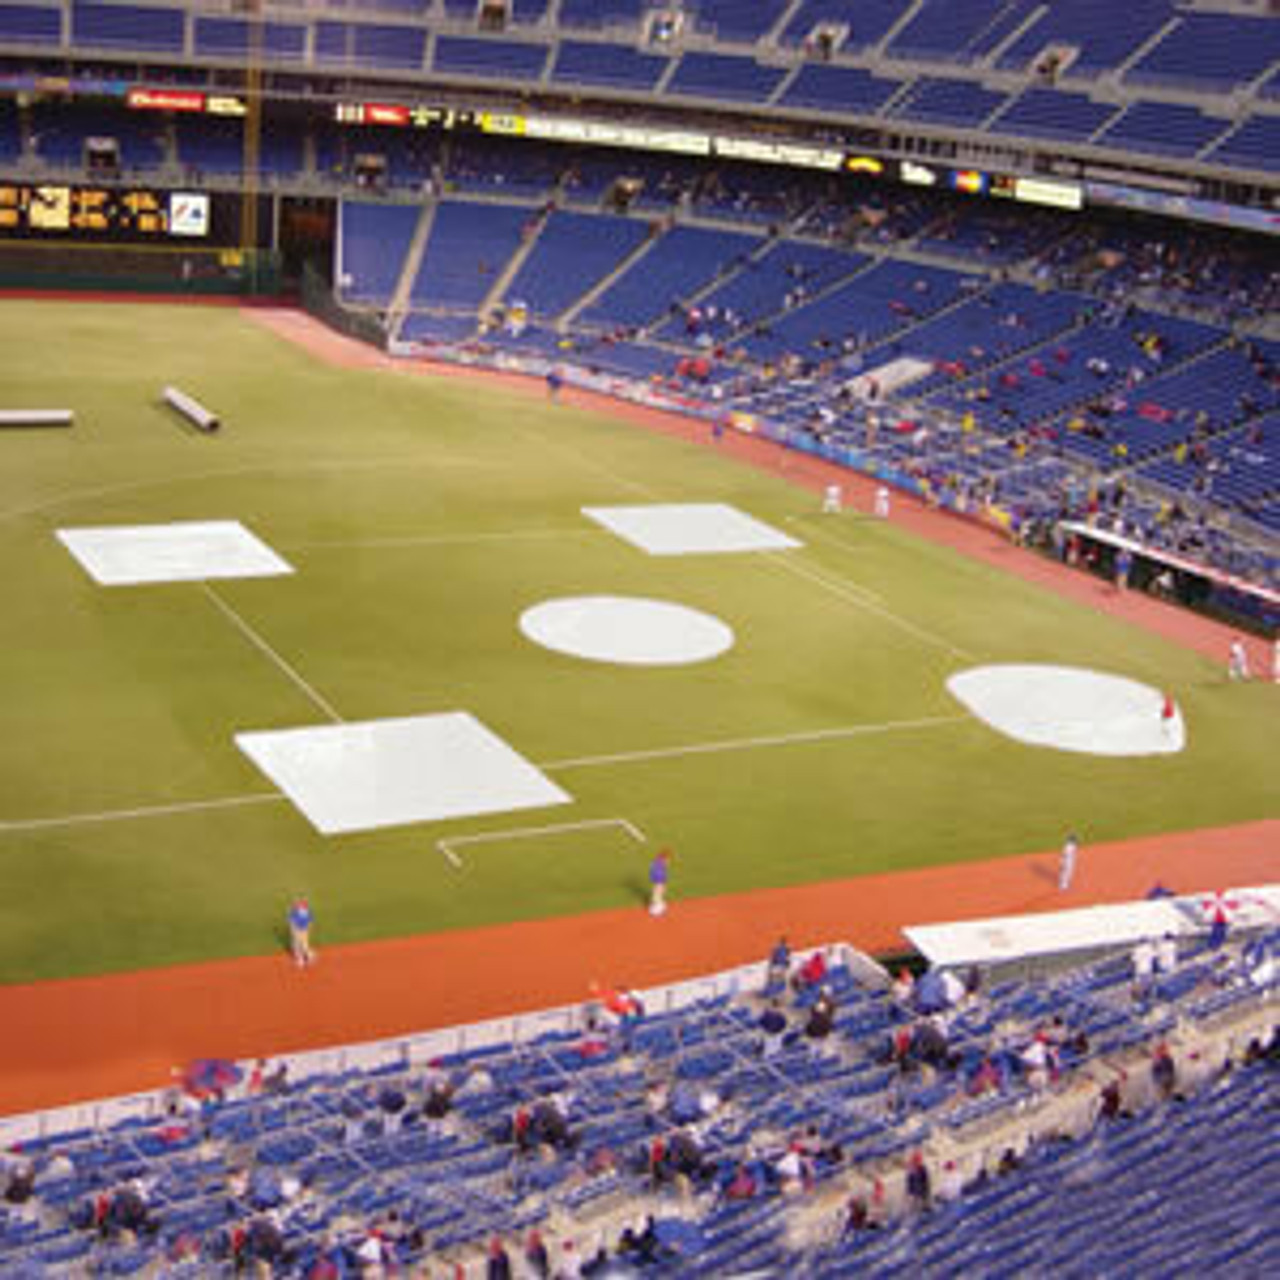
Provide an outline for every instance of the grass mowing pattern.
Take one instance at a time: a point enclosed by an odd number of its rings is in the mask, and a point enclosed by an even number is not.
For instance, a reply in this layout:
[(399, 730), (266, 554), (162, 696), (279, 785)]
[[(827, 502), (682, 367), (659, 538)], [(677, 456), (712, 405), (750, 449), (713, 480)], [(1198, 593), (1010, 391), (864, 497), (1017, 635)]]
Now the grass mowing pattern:
[[(1274, 816), (1280, 805), (1274, 762), (1274, 690), (1226, 685), (1217, 666), (1145, 633), (869, 519), (817, 517), (815, 497), (700, 449), (589, 414), (470, 384), (329, 369), (228, 310), (54, 303), (0, 303), (0, 382), (6, 407), (72, 406), (73, 431), (0, 433), (0, 565), (7, 596), (0, 618), (0, 823), (264, 793), (270, 787), (233, 745), (233, 732), (322, 722), (317, 708), (192, 585), (107, 589), (93, 585), (52, 536), (59, 526), (239, 518), (298, 567), (295, 578), (218, 583), (218, 594), (348, 720), (468, 709), (538, 764), (921, 719), (946, 723), (772, 746), (549, 770), (578, 803), (546, 813), (545, 822), (625, 817), (676, 851), (677, 898), (1053, 848), (1070, 827), (1092, 841)], [(609, 831), (471, 846), (459, 873), (435, 849), (438, 837), (540, 824), (537, 811), (323, 840), (284, 802), (94, 824), (0, 832), (0, 980), (10, 981), (265, 952), (277, 947), (284, 902), (298, 890), (312, 894), (326, 944), (624, 905), (641, 897), (647, 854)], [(944, 689), (946, 675), (978, 661), (1057, 662), (1124, 674), (1174, 692), (1189, 723), (1190, 749), (1175, 758), (1103, 760), (1021, 747), (966, 719)], [(626, 669), (580, 662), (528, 644), (515, 625), (525, 607), (559, 595), (634, 594), (683, 603), (721, 618), (737, 632), (737, 647), (715, 662), (686, 668)], [(807, 541), (787, 556), (648, 558), (584, 519), (580, 507), (645, 501), (726, 501)], [(186, 431), (156, 401), (169, 382), (211, 405), (228, 425), (212, 439)]]

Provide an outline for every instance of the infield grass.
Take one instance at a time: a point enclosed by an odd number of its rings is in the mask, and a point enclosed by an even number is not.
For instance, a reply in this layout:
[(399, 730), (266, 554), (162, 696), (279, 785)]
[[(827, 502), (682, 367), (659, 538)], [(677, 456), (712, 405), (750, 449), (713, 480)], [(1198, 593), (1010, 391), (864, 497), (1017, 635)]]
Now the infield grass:
[[(814, 496), (698, 448), (599, 416), (468, 383), (328, 368), (229, 310), (108, 304), (0, 302), (0, 407), (74, 407), (74, 430), (0, 431), (0, 982), (272, 951), (290, 894), (311, 894), (323, 944), (621, 906), (641, 898), (648, 853), (611, 829), (467, 846), (461, 871), (437, 851), (439, 837), (619, 816), (676, 851), (675, 896), (701, 895), (1055, 848), (1068, 828), (1093, 841), (1264, 818), (1280, 812), (1274, 756), (1277, 690), (1226, 684), (1217, 665), (1148, 634), (871, 519), (817, 517)], [(218, 595), (347, 720), (470, 710), (533, 763), (580, 762), (547, 772), (576, 798), (570, 807), (323, 839), (285, 802), (30, 828), (2, 825), (269, 794), (272, 788), (233, 745), (235, 731), (324, 723), (309, 696), (219, 612), (199, 585), (104, 589), (94, 585), (53, 537), (59, 526), (239, 519), (295, 565), (295, 577), (218, 583)], [(987, 661), (1052, 661), (1121, 674), (1173, 691), (1189, 724), (1189, 748), (1179, 756), (1115, 761), (1021, 747), (966, 717), (943, 687), (948, 673)], [(533, 647), (515, 628), (523, 609), (557, 595), (637, 594), (696, 606), (731, 624), (739, 642), (720, 660), (686, 668), (629, 669), (582, 662)], [(644, 501), (726, 501), (805, 540), (805, 549), (776, 556), (647, 557), (580, 516), (580, 507)], [(186, 432), (156, 401), (168, 382), (211, 404), (227, 423), (216, 438)], [(845, 730), (850, 735), (682, 754), (670, 749)]]

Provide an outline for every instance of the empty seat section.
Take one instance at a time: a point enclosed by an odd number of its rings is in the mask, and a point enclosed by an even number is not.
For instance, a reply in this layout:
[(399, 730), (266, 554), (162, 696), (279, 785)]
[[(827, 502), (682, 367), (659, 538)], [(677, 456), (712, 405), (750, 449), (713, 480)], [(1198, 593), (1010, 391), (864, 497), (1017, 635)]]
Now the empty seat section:
[(500, 137), (473, 136), (453, 139), (446, 174), (450, 183), (464, 190), (476, 190), (539, 199), (548, 197), (559, 180), (567, 159), (566, 153), (560, 148), (531, 146), (524, 142)]
[(413, 27), (318, 21), (314, 33), (315, 57), (318, 62), (345, 64), (393, 69), (421, 69), (424, 59), (426, 33)]
[(581, 318), (584, 323), (600, 327), (613, 325), (642, 326), (652, 322), (677, 301), (688, 297), (711, 281), (719, 271), (738, 258), (750, 252), (759, 242), (757, 237), (740, 233), (679, 226), (669, 231), (586, 311)]
[(691, 52), (685, 54), (665, 90), (670, 94), (756, 101), (766, 100), (785, 76), (784, 68), (763, 66), (746, 57), (736, 57), (712, 53)]
[(780, 96), (779, 105), (815, 108), (853, 114), (874, 113), (901, 88), (901, 81), (878, 76), (864, 69), (820, 64), (809, 64), (802, 67)]
[(386, 304), (390, 301), (400, 276), (420, 212), (417, 206), (368, 204), (346, 200), (341, 207), (341, 249), (339, 289), (343, 297), (354, 302)]
[(72, 44), (86, 46), (124, 48), (161, 52), (179, 53), (183, 47), (185, 20), (184, 10), (112, 4), (73, 3), (71, 11)]
[(693, 12), (695, 29), (713, 33), (721, 43), (753, 43), (769, 32), (788, 8), (789, 0), (690, 0), (684, 6), (686, 12)]
[(959, 273), (911, 263), (885, 262), (863, 272), (822, 299), (802, 307), (771, 323), (769, 334), (753, 336), (744, 343), (747, 350), (761, 358), (771, 359), (788, 350), (816, 357), (838, 348), (850, 338), (863, 347), (923, 318), (958, 298), (965, 278)]
[(59, 44), (62, 37), (62, 9), (53, 6), (20, 4), (0, 4), (0, 43), (27, 44)]
[(564, 311), (613, 270), (648, 237), (650, 229), (646, 223), (611, 215), (556, 211), (550, 217), (529, 256), (521, 266), (506, 292), (507, 302), (523, 302), (534, 317), (550, 318)]
[(614, 44), (563, 39), (557, 46), (551, 77), (555, 82), (647, 89), (654, 87), (668, 64), (668, 58), (641, 52), (633, 48)]
[(122, 111), (106, 113), (80, 108), (37, 106), (32, 109), (31, 134), (36, 152), (43, 161), (60, 166), (79, 168), (83, 165), (87, 138), (114, 138), (118, 144), (121, 169), (143, 171), (159, 168), (165, 157), (164, 127), (161, 119), (146, 113), (127, 114)]
[(535, 212), (529, 208), (451, 200), (444, 200), (436, 210), (427, 244), (411, 292), (411, 303), (414, 308), (432, 307), (477, 310), (529, 229)]
[(434, 69), (441, 73), (520, 79), (535, 79), (542, 74), (549, 52), (548, 47), (541, 44), (480, 38), (440, 35), (435, 42)]
[(985, 89), (981, 85), (965, 80), (927, 77), (919, 80), (912, 85), (904, 99), (893, 108), (893, 116), (926, 122), (962, 125), (979, 125), (1006, 101), (1006, 94)]
[(1139, 102), (1129, 107), (1097, 140), (1100, 144), (1115, 146), (1157, 154), (1192, 157), (1229, 128), (1229, 121), (1205, 115), (1195, 107), (1172, 103)]
[[(774, 245), (762, 256), (745, 263), (740, 270), (703, 299), (700, 308), (706, 317), (704, 327), (716, 337), (725, 337), (766, 317), (794, 306), (864, 265), (868, 259), (861, 255), (802, 242), (784, 240)], [(661, 336), (679, 339), (686, 331), (685, 319), (677, 317), (664, 326)]]
[(992, 40), (1000, 38), (1000, 33), (1011, 34), (1018, 22), (1028, 16), (1031, 8), (1030, 0), (924, 0), (919, 9), (888, 45), (888, 53), (899, 56), (938, 58), (962, 63), (969, 56), (986, 51)]
[(1025, 91), (1010, 103), (988, 126), (991, 132), (1042, 138), (1085, 141), (1120, 111), (1116, 105), (1093, 101), (1083, 94), (1036, 87)]
[(816, 26), (827, 24), (846, 27), (848, 32), (840, 48), (850, 50), (862, 48), (878, 43), (909, 7), (911, 0), (826, 0), (804, 0), (787, 23), (780, 37), (782, 44), (802, 45), (810, 39)]
[(21, 154), (22, 144), (19, 121), (17, 111), (13, 104), (5, 100), (0, 100), (0, 160), (7, 163), (16, 159)]
[(638, 25), (645, 6), (645, 0), (561, 0), (558, 16), (558, 27), (596, 29), (622, 25)]
[(1274, 17), (1250, 17), (1242, 14), (1188, 13), (1183, 16), (1178, 26), (1163, 37), (1126, 75), (1126, 80), (1137, 82), (1167, 81), (1213, 91), (1224, 91), (1255, 79), (1280, 59), (1280, 22)]
[(1116, 66), (1135, 52), (1170, 19), (1169, 0), (1129, 0), (1119, 5), (1113, 0), (1050, 0), (1040, 18), (1000, 55), (997, 64), (1001, 69), (1027, 69), (1051, 47), (1065, 47), (1075, 51), (1075, 56), (1066, 72), (1068, 76), (1096, 76), (1106, 69)]
[(1263, 169), (1272, 172), (1280, 172), (1280, 115), (1265, 116), (1260, 115), (1251, 117), (1217, 145), (1207, 158), (1211, 161), (1242, 167)]
[[(250, 48), (248, 23), (240, 19), (196, 15), (194, 22), (194, 38), (195, 52), (200, 56), (245, 58)], [(259, 48), (265, 60), (287, 62), (301, 60), (305, 55), (307, 28), (301, 24), (267, 22), (262, 24)]]

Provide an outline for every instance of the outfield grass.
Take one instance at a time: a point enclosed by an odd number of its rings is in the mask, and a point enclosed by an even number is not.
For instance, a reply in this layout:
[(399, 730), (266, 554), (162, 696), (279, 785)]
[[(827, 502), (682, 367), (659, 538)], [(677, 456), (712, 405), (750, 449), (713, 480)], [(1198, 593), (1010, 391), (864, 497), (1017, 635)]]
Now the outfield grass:
[[(1275, 816), (1280, 806), (1274, 758), (1275, 690), (1227, 685), (1207, 660), (879, 522), (814, 517), (814, 497), (714, 454), (609, 419), (470, 384), (329, 369), (227, 310), (0, 302), (0, 399), (5, 407), (74, 407), (73, 431), (0, 432), (0, 650), (0, 823), (245, 796), (271, 789), (231, 742), (234, 731), (323, 723), (316, 705), (221, 614), (197, 584), (105, 590), (92, 584), (52, 535), (63, 525), (241, 519), (298, 567), (296, 577), (219, 583), (218, 594), (348, 720), (469, 709), (535, 763), (941, 717), (947, 723), (811, 742), (576, 767), (551, 774), (577, 800), (573, 807), (323, 839), (286, 803), (0, 832), (0, 981), (270, 951), (289, 894), (311, 893), (326, 944), (617, 906), (642, 894), (646, 854), (615, 829), (470, 846), (460, 873), (435, 848), (440, 836), (621, 816), (677, 851), (676, 893), (699, 895), (1054, 848), (1069, 827), (1091, 841)], [(1108, 761), (1021, 747), (962, 717), (942, 683), (950, 672), (990, 660), (1066, 662), (1123, 674), (1175, 692), (1189, 724), (1190, 748), (1177, 757)], [(549, 597), (592, 593), (643, 594), (700, 607), (734, 626), (739, 644), (720, 660), (691, 668), (627, 669), (588, 664), (535, 648), (515, 631), (520, 611)], [(581, 506), (649, 500), (730, 502), (807, 540), (805, 550), (783, 556), (648, 558), (583, 519)], [(155, 401), (161, 385), (174, 382), (219, 410), (228, 425), (217, 438), (186, 433)]]

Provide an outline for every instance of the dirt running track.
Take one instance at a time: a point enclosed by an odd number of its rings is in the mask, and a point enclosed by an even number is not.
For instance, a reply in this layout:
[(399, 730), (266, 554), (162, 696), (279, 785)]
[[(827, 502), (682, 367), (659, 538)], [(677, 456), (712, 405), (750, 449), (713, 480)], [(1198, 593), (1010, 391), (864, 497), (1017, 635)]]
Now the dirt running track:
[[(402, 1034), (578, 1001), (593, 978), (646, 986), (758, 959), (784, 931), (796, 946), (844, 938), (873, 953), (898, 948), (905, 924), (1042, 910), (1139, 897), (1158, 881), (1182, 893), (1272, 881), (1280, 870), (1279, 818), (1266, 822), (1084, 848), (1071, 892), (1056, 891), (1056, 853), (870, 876), (853, 880), (680, 902), (677, 866), (673, 910), (657, 922), (638, 904), (631, 909), (349, 946), (325, 951), (317, 967), (303, 972), (276, 956), (0, 988), (0, 1116), (160, 1086), (174, 1066), (202, 1056), (250, 1057)], [(1230, 632), (1212, 622), (1134, 594), (1117, 595), (1091, 579), (1016, 548), (996, 533), (895, 496), (894, 520), (916, 532), (1222, 661)], [(566, 400), (712, 447), (816, 490), (836, 479), (860, 510), (870, 507), (871, 482), (752, 437), (732, 434), (713, 446), (705, 424), (575, 391)], [(406, 370), (406, 365), (332, 333), (296, 310), (253, 308), (245, 313), (324, 359), (349, 366)], [(542, 386), (526, 378), (419, 364), (411, 372), (498, 381), (537, 395)], [(1253, 653), (1260, 671), (1269, 657), (1260, 642)]]

